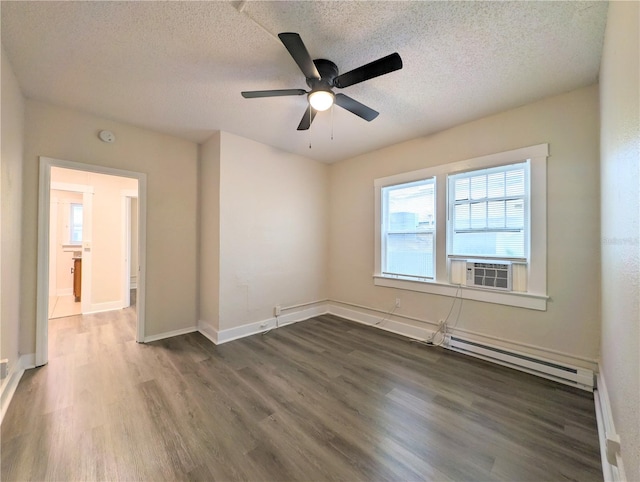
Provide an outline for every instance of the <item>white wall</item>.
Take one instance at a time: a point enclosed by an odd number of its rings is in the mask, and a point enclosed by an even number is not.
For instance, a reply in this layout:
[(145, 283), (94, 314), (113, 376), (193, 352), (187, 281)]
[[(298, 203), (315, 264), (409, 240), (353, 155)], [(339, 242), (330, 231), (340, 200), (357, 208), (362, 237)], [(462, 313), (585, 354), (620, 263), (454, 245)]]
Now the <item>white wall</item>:
[(330, 174), (330, 298), (388, 311), (393, 307), (395, 298), (400, 296), (402, 305), (398, 313), (435, 322), (445, 318), (452, 304), (453, 298), (374, 286), (372, 277), (374, 270), (374, 179), (400, 173), (543, 143), (550, 143), (550, 156), (548, 162), (548, 293), (551, 298), (545, 312), (465, 300), (457, 327), (487, 337), (484, 341), (593, 369), (598, 355), (600, 296), (599, 251), (598, 86), (591, 86), (462, 125), (427, 137), (416, 139), (331, 165)]
[(327, 209), (328, 166), (324, 164), (278, 150), (248, 139), (222, 132), (220, 136), (220, 228), (219, 329), (224, 330), (253, 322), (272, 318), (275, 304), (286, 306), (326, 299), (327, 233), (328, 226)]
[(639, 2), (610, 2), (600, 77), (601, 149), (602, 271), (602, 320), (601, 369), (606, 381), (615, 427), (620, 436), (623, 464), (629, 481), (640, 481), (640, 240), (640, 166), (640, 150), (639, 41), (640, 35), (639, 26), (640, 6)]
[(0, 249), (1, 253), (0, 264), (0, 358), (9, 360), (9, 370), (15, 367), (20, 354), (33, 353), (33, 351), (19, 351), (21, 291), (21, 277), (20, 261), (22, 256), (21, 227), (23, 218), (22, 209), (23, 192), (22, 179), (24, 139), (24, 101), (18, 84), (3, 47), (1, 47), (1, 134), (0, 207), (1, 211), (0, 234)]
[(199, 318), (217, 332), (219, 328), (219, 309), (220, 287), (219, 283), (220, 269), (220, 132), (216, 132), (213, 136), (200, 146), (199, 179), (199, 312)]
[[(197, 160), (198, 149), (195, 143), (121, 123), (31, 100), (26, 100), (25, 133), (23, 228), (23, 249), (25, 253), (22, 264), (23, 281), (22, 320), (19, 346), (26, 353), (35, 353), (37, 214), (38, 182), (38, 157), (42, 156), (139, 172), (147, 173), (147, 234), (146, 337), (196, 326), (196, 289)], [(103, 129), (114, 131), (117, 140), (112, 144), (101, 142), (96, 134)]]

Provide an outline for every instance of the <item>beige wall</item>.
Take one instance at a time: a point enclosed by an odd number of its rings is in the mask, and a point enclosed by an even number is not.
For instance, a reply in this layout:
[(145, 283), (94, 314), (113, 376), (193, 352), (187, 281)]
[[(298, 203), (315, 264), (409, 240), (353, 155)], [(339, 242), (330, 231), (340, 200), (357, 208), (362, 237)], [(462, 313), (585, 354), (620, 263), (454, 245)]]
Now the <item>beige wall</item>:
[(639, 214), (640, 198), (640, 146), (639, 43), (640, 33), (639, 26), (640, 6), (639, 2), (610, 2), (600, 77), (601, 133), (602, 284), (602, 327), (601, 366), (608, 390), (615, 427), (621, 438), (621, 452), (628, 481), (640, 481), (640, 231)]
[[(396, 145), (332, 165), (330, 171), (330, 298), (385, 310), (391, 310), (395, 297), (401, 297), (402, 307), (398, 313), (435, 322), (446, 317), (452, 303), (452, 298), (373, 286), (374, 267), (374, 179), (395, 174), (542, 143), (549, 143), (548, 176), (548, 293), (551, 298), (546, 312), (465, 300), (457, 327), (497, 339), (512, 341), (522, 345), (515, 348), (535, 353), (534, 347), (542, 347), (571, 356), (565, 361), (591, 367), (598, 354), (600, 297), (599, 281), (598, 110), (598, 86), (591, 86), (459, 126), (434, 135)], [(562, 361), (564, 356), (538, 353)]]
[(199, 183), (199, 319), (211, 325), (215, 330), (219, 330), (220, 268), (220, 132), (216, 132), (213, 136), (200, 146)]
[(1, 122), (0, 219), (0, 249), (1, 253), (0, 264), (0, 358), (9, 360), (9, 371), (15, 367), (20, 354), (33, 353), (33, 350), (19, 350), (20, 323), (21, 277), (20, 262), (22, 253), (21, 244), (22, 203), (23, 195), (22, 181), (24, 120), (24, 101), (16, 79), (2, 47), (0, 52), (1, 62)]
[[(196, 326), (196, 268), (197, 144), (174, 137), (31, 100), (26, 100), (25, 137), (23, 250), (26, 254), (22, 262), (23, 282), (21, 349), (26, 353), (35, 353), (36, 264), (37, 233), (38, 157), (42, 156), (139, 172), (147, 173), (147, 238), (146, 337)], [(117, 141), (112, 144), (101, 142), (96, 135), (102, 129), (114, 131)]]
[(223, 132), (220, 135), (220, 282), (219, 330), (223, 330), (272, 317), (275, 304), (285, 306), (315, 301), (326, 298), (327, 234), (328, 227), (327, 208), (328, 167), (324, 164), (278, 150), (244, 138)]

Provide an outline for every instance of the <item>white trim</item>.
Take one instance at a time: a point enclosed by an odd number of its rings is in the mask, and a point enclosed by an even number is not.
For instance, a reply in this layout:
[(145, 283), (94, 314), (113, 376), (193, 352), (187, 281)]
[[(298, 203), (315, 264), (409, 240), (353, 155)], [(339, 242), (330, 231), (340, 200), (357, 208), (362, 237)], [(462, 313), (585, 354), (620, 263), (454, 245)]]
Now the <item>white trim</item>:
[[(81, 184), (66, 183), (54, 181), (50, 183), (51, 185), (50, 189), (63, 191), (67, 191), (81, 193), (89, 193), (94, 194), (94, 186)], [(61, 167), (60, 165), (55, 167)]]
[(452, 297), (460, 297), (471, 300), (483, 302), (487, 302), (542, 311), (546, 311), (546, 307), (548, 299), (547, 295), (541, 295), (530, 293), (498, 291), (444, 283), (432, 282), (426, 282), (407, 280), (395, 279), (383, 276), (374, 276), (374, 285), (379, 286), (414, 291)]
[(199, 320), (197, 326), (198, 331), (207, 338), (213, 343), (217, 345), (218, 343), (218, 332), (212, 323), (204, 320)]
[(73, 295), (73, 288), (61, 288), (63, 289), (58, 289), (56, 292), (56, 296), (60, 297), (62, 296), (66, 296)]
[(625, 481), (626, 477), (623, 465), (620, 448), (620, 439), (615, 429), (610, 402), (602, 368), (599, 366), (597, 377), (597, 387), (594, 391), (594, 400), (600, 446), (603, 476), (605, 482), (612, 482)]
[(148, 343), (177, 336), (183, 335), (191, 333), (198, 331), (198, 326), (180, 329), (149, 336), (144, 339), (144, 343)]
[(85, 312), (83, 310), (83, 314), (92, 314), (110, 311), (118, 310), (122, 309), (122, 300), (116, 300), (114, 301), (98, 303), (91, 304), (89, 310)]
[(35, 368), (35, 354), (21, 355), (15, 365), (10, 371), (8, 375), (2, 382), (0, 389), (0, 424), (2, 422), (20, 381), (26, 369)]
[[(48, 322), (49, 248), (50, 228), (49, 224), (50, 210), (51, 167), (56, 167), (136, 179), (138, 183), (139, 211), (139, 244), (140, 248), (139, 263), (138, 289), (136, 306), (137, 314), (137, 332), (136, 341), (140, 342), (144, 341), (145, 325), (146, 251), (146, 195), (147, 191), (146, 174), (142, 173), (40, 156), (39, 161), (40, 166), (39, 175), (37, 265), (36, 335), (36, 342), (35, 365), (40, 366), (46, 364), (48, 360)], [(83, 313), (84, 311), (85, 288), (90, 290), (90, 284), (85, 282), (87, 277), (83, 276), (82, 290), (83, 294)], [(92, 194), (84, 192), (84, 202), (92, 203)], [(85, 256), (83, 256), (83, 271), (85, 268)], [(89, 210), (85, 203), (84, 213)], [(86, 252), (87, 245), (83, 245), (83, 251)]]
[(124, 252), (122, 284), (122, 307), (129, 307), (131, 303), (130, 300), (130, 291), (132, 287), (131, 280), (131, 198), (138, 198), (138, 191), (130, 189), (121, 191), (122, 203), (122, 231), (123, 235), (122, 240), (122, 254)]
[[(326, 303), (322, 302), (311, 307), (300, 309), (293, 309), (290, 307), (280, 309), (290, 311), (289, 313), (270, 318), (223, 330), (214, 330), (211, 325), (204, 326), (205, 330), (203, 334), (215, 343), (220, 344), (282, 327), (291, 324), (306, 320), (313, 317), (328, 313), (328, 307)], [(211, 333), (212, 329), (216, 333)]]
[[(530, 182), (533, 188), (529, 205), (531, 228), (529, 251), (527, 293), (514, 292), (508, 293), (502, 292), (494, 296), (492, 290), (476, 290), (468, 299), (545, 311), (547, 299), (547, 269), (546, 246), (547, 229), (546, 212), (546, 168), (549, 151), (549, 144), (541, 144), (499, 153), (398, 174), (374, 180), (375, 217), (374, 228), (374, 285), (429, 293), (440, 294), (448, 285), (454, 292), (458, 287), (449, 283), (446, 233), (447, 201), (446, 196), (447, 184), (446, 176), (471, 170), (495, 167), (530, 160), (529, 175)], [(410, 281), (382, 275), (381, 243), (382, 221), (381, 191), (383, 187), (430, 178), (436, 176), (436, 200), (435, 281)], [(445, 209), (437, 208), (445, 205)], [(451, 289), (443, 292), (450, 293)]]

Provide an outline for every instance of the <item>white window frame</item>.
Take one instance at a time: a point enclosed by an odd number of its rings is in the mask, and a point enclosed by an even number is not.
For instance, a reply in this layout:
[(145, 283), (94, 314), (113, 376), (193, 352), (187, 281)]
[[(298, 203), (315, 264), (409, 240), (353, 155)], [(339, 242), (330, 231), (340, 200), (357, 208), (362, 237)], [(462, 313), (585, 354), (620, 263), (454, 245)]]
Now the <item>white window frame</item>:
[[(435, 179), (432, 177), (430, 178), (415, 180), (409, 183), (402, 183), (389, 185), (381, 187), (382, 196), (384, 199), (382, 206), (381, 237), (381, 267), (386, 266), (386, 262), (387, 250), (386, 243), (389, 233), (387, 230), (388, 222), (388, 213), (386, 208), (387, 200), (387, 196), (385, 196), (386, 188), (401, 188), (427, 184), (432, 184), (434, 191), (434, 213), (437, 212), (436, 205), (436, 198), (437, 194), (436, 190)], [(432, 263), (434, 267), (434, 276), (423, 277), (399, 273), (389, 273), (382, 271), (383, 275), (390, 278), (423, 281), (431, 280), (435, 279), (436, 239), (437, 223), (434, 223), (433, 228), (426, 231), (420, 231), (416, 230), (405, 234), (431, 234), (433, 247), (432, 254)]]
[[(530, 220), (530, 191), (531, 187), (530, 180), (530, 163), (528, 159), (524, 162), (521, 162), (488, 168), (474, 169), (459, 173), (452, 173), (447, 176), (447, 207), (448, 211), (447, 224), (447, 254), (449, 258), (466, 259), (476, 259), (499, 260), (516, 261), (526, 263), (529, 255), (531, 227)], [(520, 169), (520, 165), (524, 170), (524, 174), (525, 194), (521, 197), (524, 204), (524, 244), (523, 248), (524, 254), (520, 257), (512, 257), (486, 254), (484, 255), (457, 253), (453, 251), (454, 235), (454, 221), (455, 205), (460, 204), (473, 204), (474, 200), (463, 201), (459, 202), (453, 199), (453, 183), (463, 175), (466, 177), (488, 174), (492, 171), (497, 172), (504, 172), (503, 168), (512, 168), (514, 165), (519, 167), (513, 169)], [(475, 231), (472, 227), (468, 231)], [(492, 231), (490, 227), (485, 231)]]
[[(549, 151), (548, 143), (522, 148), (381, 178), (374, 181), (375, 212), (374, 261), (374, 285), (448, 296), (544, 311), (548, 301), (547, 288), (547, 221), (546, 217), (547, 191), (546, 168)], [(448, 210), (447, 197), (447, 175), (517, 163), (527, 160), (530, 164), (529, 178), (530, 186), (529, 220), (530, 224), (527, 282), (527, 292), (504, 292), (461, 286), (449, 282), (447, 251), (447, 214)], [(436, 242), (434, 250), (436, 252), (435, 275), (434, 280), (415, 280), (399, 279), (382, 274), (382, 188), (396, 184), (407, 183), (434, 177), (436, 181)], [(442, 205), (446, 209), (437, 209)]]

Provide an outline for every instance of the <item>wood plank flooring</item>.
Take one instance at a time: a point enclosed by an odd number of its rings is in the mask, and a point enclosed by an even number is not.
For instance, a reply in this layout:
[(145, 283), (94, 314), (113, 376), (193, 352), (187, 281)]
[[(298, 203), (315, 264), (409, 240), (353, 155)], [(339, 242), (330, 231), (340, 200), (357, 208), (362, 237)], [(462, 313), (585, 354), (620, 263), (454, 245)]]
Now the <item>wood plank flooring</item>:
[(442, 349), (421, 346), (404, 338), (327, 315), (216, 347), (198, 332), (144, 345), (134, 343), (135, 313), (130, 309), (108, 313), (51, 320), (49, 365), (25, 372), (1, 428), (1, 480), (114, 481), (118, 480), (393, 481), (519, 481), (602, 480), (593, 397), (588, 393)]

